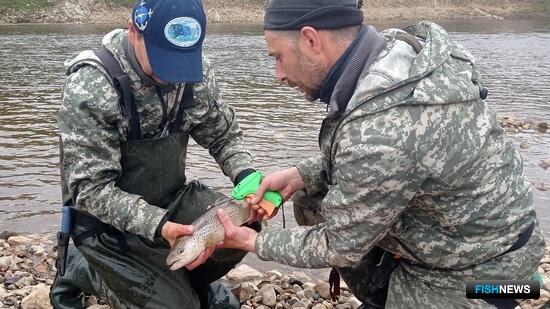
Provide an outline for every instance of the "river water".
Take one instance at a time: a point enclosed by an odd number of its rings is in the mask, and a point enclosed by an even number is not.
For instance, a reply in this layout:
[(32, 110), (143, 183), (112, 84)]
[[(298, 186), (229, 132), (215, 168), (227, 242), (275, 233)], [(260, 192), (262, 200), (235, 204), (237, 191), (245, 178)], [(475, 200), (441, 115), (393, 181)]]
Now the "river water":
[[(0, 25), (0, 73), (0, 214), (0, 229), (19, 232), (54, 232), (58, 227), (60, 194), (58, 164), (58, 133), (56, 121), (64, 75), (63, 61), (74, 53), (84, 49), (98, 47), (103, 34), (114, 27), (109, 26), (69, 25)], [(276, 83), (274, 76), (274, 61), (268, 58), (260, 26), (238, 25), (213, 25), (208, 28), (205, 50), (214, 65), (225, 101), (234, 107), (249, 146), (255, 157), (255, 168), (267, 172), (286, 167), (315, 153), (317, 149), (317, 133), (326, 110), (323, 105), (306, 102), (300, 94)], [(522, 20), (500, 21), (441, 21), (454, 38), (469, 48), (476, 57), (490, 95), (487, 100), (500, 115), (512, 115), (537, 121), (550, 121), (550, 19), (536, 21)], [(527, 142), (531, 147), (521, 150), (526, 174), (533, 183), (550, 182), (550, 171), (538, 167), (541, 159), (550, 159), (550, 135), (530, 132), (510, 135), (514, 143)], [(202, 180), (208, 185), (228, 192), (231, 186), (207, 151), (192, 143), (188, 156), (188, 177)], [(550, 193), (534, 190), (534, 202), (545, 235), (550, 237)], [(248, 255), (246, 262), (264, 270), (279, 267), (273, 264), (260, 262), (253, 255)], [(405, 21), (374, 25), (379, 29), (405, 26)], [(286, 206), (287, 225), (293, 226), (292, 208)], [(281, 225), (279, 216), (269, 224)]]

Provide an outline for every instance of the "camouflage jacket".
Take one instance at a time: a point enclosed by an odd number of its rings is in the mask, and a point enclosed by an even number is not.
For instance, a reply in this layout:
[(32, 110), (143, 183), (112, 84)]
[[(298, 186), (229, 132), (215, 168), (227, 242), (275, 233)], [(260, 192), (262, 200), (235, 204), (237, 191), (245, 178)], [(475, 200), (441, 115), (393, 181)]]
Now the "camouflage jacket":
[[(88, 212), (102, 221), (119, 229), (153, 239), (156, 228), (165, 214), (165, 210), (147, 203), (140, 197), (121, 190), (114, 184), (121, 173), (120, 159), (121, 155), (120, 144), (127, 139), (128, 124), (119, 107), (118, 95), (109, 78), (102, 73), (103, 67), (97, 64), (99, 60), (91, 50), (80, 53), (66, 61), (65, 65), (68, 69), (68, 77), (63, 90), (62, 103), (59, 113), (59, 123), (63, 152), (63, 169), (68, 186), (77, 208)], [(182, 130), (189, 133), (198, 144), (208, 149), (225, 174), (234, 180), (240, 171), (251, 167), (251, 156), (244, 146), (242, 135), (232, 108), (222, 102), (212, 67), (205, 58), (203, 62), (204, 82), (194, 85), (194, 104), (184, 112)], [(104, 36), (102, 44), (113, 53), (130, 78), (140, 122), (142, 138), (157, 138), (166, 135), (165, 127), (161, 127), (164, 112), (155, 86), (140, 77), (129, 59), (127, 48), (127, 30), (115, 30)], [(174, 120), (184, 88), (182, 84), (161, 86), (166, 105), (166, 114), (171, 116), (166, 125)]]
[(481, 81), (472, 55), (462, 46), (452, 41), (444, 30), (433, 23), (425, 22), (405, 29), (417, 38), (421, 48), (417, 54), (410, 44), (395, 38), (403, 30), (391, 29), (382, 32), (386, 40), (386, 47), (371, 66), (365, 68), (343, 116), (325, 120), (320, 137), (320, 155), (297, 164), (309, 195), (328, 189), (319, 211), (325, 222), (313, 226), (288, 229), (266, 229), (259, 234), (256, 244), (259, 257), (299, 267), (318, 268), (333, 266), (342, 267), (354, 266), (375, 245), (411, 260), (443, 268), (457, 268), (486, 261), (507, 250), (536, 218), (532, 202), (532, 189), (523, 174), (522, 159), (497, 123), (495, 114), (480, 97)]

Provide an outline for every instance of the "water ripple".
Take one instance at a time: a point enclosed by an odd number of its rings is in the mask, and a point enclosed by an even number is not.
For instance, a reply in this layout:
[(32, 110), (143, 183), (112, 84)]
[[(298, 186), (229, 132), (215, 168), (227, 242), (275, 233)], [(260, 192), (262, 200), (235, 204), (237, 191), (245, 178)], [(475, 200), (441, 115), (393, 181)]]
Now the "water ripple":
[[(0, 66), (5, 74), (0, 81), (0, 231), (10, 225), (33, 231), (53, 230), (57, 224), (60, 195), (59, 183), (57, 114), (64, 77), (63, 61), (79, 50), (97, 47), (107, 27), (73, 26), (39, 26), (0, 26), (0, 40), (4, 43), (0, 53)], [(274, 76), (274, 61), (267, 56), (264, 38), (259, 28), (242, 26), (214, 26), (209, 28), (209, 33), (205, 42), (205, 51), (214, 65), (224, 100), (233, 106), (245, 135), (245, 140), (254, 156), (254, 166), (267, 172), (289, 166), (318, 152), (317, 138), (318, 130), (327, 108), (323, 105), (305, 102), (302, 95), (276, 83)], [(448, 24), (452, 37), (470, 49), (476, 57), (486, 86), (490, 92), (488, 102), (501, 114), (516, 114), (523, 118), (549, 121), (550, 114), (550, 25), (512, 21), (508, 23), (478, 24), (472, 23)], [(231, 186), (207, 151), (192, 142), (188, 151), (188, 177), (199, 178), (212, 187), (228, 191)], [(511, 137), (516, 144), (524, 140), (533, 146), (522, 152), (525, 162), (525, 172), (533, 182), (549, 181), (548, 172), (537, 166), (541, 159), (550, 158), (550, 135), (523, 134)], [(544, 226), (550, 226), (550, 211), (542, 206), (550, 202), (550, 193), (535, 191), (535, 203)], [(292, 217), (292, 211), (287, 211), (287, 216)]]

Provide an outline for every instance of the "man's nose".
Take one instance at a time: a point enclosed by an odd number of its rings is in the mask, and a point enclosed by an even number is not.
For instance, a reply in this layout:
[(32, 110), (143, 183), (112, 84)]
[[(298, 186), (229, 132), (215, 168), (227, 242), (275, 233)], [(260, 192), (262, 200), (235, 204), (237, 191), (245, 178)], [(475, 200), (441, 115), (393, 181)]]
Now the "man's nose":
[(285, 72), (282, 69), (278, 63), (276, 66), (276, 78), (279, 83), (286, 83), (287, 79)]

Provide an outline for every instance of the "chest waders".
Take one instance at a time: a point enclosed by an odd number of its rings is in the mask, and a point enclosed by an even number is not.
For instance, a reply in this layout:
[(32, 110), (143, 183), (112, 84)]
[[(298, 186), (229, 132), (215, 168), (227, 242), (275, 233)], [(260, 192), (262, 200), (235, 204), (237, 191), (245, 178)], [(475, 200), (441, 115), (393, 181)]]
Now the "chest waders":
[[(238, 308), (239, 304), (221, 285), (213, 282), (223, 276), (243, 258), (246, 252), (226, 249), (219, 250), (204, 264), (190, 272), (183, 268), (172, 272), (164, 263), (170, 247), (164, 239), (149, 240), (137, 235), (117, 230), (85, 212), (73, 209), (72, 239), (77, 249), (69, 249), (65, 276), (57, 274), (50, 296), (51, 301), (55, 308), (83, 308), (82, 292), (95, 295), (106, 301), (114, 308), (207, 308)], [(116, 184), (122, 191), (142, 196), (149, 204), (169, 210), (170, 221), (189, 224), (207, 210), (208, 206), (222, 195), (195, 181), (185, 184), (185, 162), (189, 133), (181, 131), (185, 107), (193, 105), (193, 87), (186, 83), (174, 123), (170, 124), (168, 137), (149, 139), (141, 139), (138, 115), (128, 77), (110, 52), (104, 48), (96, 52), (113, 81), (119, 93), (121, 109), (129, 125), (128, 140), (121, 143), (121, 161), (122, 173)], [(72, 205), (62, 170), (62, 181), (65, 205)]]

